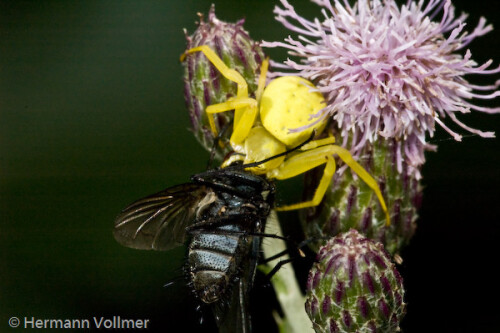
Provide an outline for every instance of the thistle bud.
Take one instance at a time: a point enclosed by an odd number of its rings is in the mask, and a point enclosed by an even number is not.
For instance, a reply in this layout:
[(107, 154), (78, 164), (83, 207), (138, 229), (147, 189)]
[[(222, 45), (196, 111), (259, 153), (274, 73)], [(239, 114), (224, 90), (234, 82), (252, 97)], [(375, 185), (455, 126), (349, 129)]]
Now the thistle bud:
[(359, 234), (356, 230), (352, 230), (331, 239), (320, 250), (317, 256), (317, 261), (309, 272), (305, 307), (316, 332), (395, 332), (399, 330), (399, 324), (405, 312), (404, 291), (401, 277), (381, 243), (377, 243)]
[[(207, 22), (200, 14), (200, 21), (195, 32), (190, 37), (185, 30), (187, 42), (187, 50), (202, 45), (207, 45), (219, 56), (228, 67), (235, 70), (241, 74), (248, 84), (248, 90), (250, 97), (256, 91), (260, 65), (264, 59), (264, 55), (259, 44), (251, 39), (243, 27), (244, 19), (233, 24), (224, 22), (216, 18), (213, 5), (209, 12)], [(235, 97), (237, 92), (237, 84), (225, 78), (201, 52), (188, 54), (184, 62), (185, 98), (191, 121), (191, 128), (197, 139), (208, 151), (213, 148), (214, 136), (210, 129), (208, 118), (205, 109), (210, 105), (225, 102), (228, 98)], [(215, 114), (215, 124), (219, 131), (232, 122), (233, 111)], [(217, 151), (219, 159), (230, 150), (230, 145), (225, 145), (226, 149)], [(225, 135), (220, 138), (224, 141), (230, 137), (232, 130), (226, 130)]]
[[(403, 247), (408, 244), (416, 229), (417, 211), (420, 206), (422, 198), (421, 186), (415, 172), (411, 172), (406, 162), (400, 159), (402, 152), (402, 145), (392, 139), (380, 139), (373, 143), (366, 143), (359, 155), (354, 158), (367, 170), (378, 183), (386, 203), (391, 220), (390, 226), (386, 226), (385, 215), (375, 194), (362, 179), (356, 176), (349, 170), (342, 171), (341, 162), (339, 162), (340, 171), (335, 174), (323, 200), (320, 205), (303, 211), (301, 215), (304, 231), (308, 237), (315, 237), (334, 236), (342, 232), (346, 232), (352, 228), (356, 229), (368, 238), (381, 242), (387, 251), (394, 255), (398, 255)], [(305, 197), (312, 196), (311, 189), (315, 189), (320, 178), (322, 170), (314, 170), (305, 176)], [(398, 171), (398, 163), (401, 167), (401, 172)]]

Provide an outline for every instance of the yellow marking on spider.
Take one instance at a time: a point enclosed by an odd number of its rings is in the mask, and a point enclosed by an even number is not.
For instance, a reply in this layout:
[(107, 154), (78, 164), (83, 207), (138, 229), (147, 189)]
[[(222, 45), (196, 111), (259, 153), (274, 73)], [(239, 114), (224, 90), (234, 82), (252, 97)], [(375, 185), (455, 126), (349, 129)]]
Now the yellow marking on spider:
[(262, 95), (260, 103), (260, 116), (264, 127), (272, 134), (287, 146), (291, 146), (306, 141), (314, 129), (319, 134), (324, 128), (327, 122), (319, 122), (307, 128), (307, 130), (292, 133), (289, 129), (306, 126), (312, 123), (311, 116), (327, 106), (323, 97), (318, 91), (313, 91), (315, 88), (312, 83), (302, 78), (294, 76), (284, 76), (273, 80), (268, 85)]

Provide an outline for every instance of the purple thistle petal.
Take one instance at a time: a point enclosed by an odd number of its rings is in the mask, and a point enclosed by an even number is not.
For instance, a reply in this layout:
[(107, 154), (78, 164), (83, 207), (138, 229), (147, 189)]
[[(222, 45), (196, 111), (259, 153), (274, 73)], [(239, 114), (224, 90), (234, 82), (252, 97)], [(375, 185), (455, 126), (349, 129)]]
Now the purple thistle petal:
[[(298, 39), (290, 36), (282, 42), (263, 42), (263, 47), (283, 47), (300, 60), (287, 59), (282, 65), (272, 62), (272, 66), (283, 71), (276, 71), (270, 76), (289, 75), (299, 75), (313, 81), (328, 100), (328, 106), (315, 115), (315, 121), (329, 115), (335, 120), (345, 143), (352, 136), (350, 150), (357, 157), (366, 142), (375, 142), (379, 137), (396, 138), (403, 149), (404, 156), (398, 156), (398, 171), (402, 172), (403, 159), (409, 164), (409, 171), (418, 178), (421, 165), (425, 162), (424, 151), (435, 148), (427, 143), (427, 139), (434, 135), (436, 124), (440, 126), (459, 142), (463, 137), (445, 124), (446, 117), (465, 131), (484, 137), (494, 137), (494, 132), (484, 132), (467, 126), (457, 118), (457, 112), (468, 113), (475, 111), (486, 113), (500, 113), (500, 108), (481, 107), (469, 101), (474, 98), (490, 100), (499, 97), (498, 84), (479, 86), (470, 83), (464, 78), (464, 74), (479, 74), (483, 75), (500, 73), (500, 67), (490, 69), (491, 60), (479, 65), (472, 60), (471, 52), (467, 49), (464, 55), (458, 53), (473, 40), (491, 31), (492, 27), (482, 17), (472, 32), (465, 31), (467, 14), (455, 15), (455, 9), (449, 0), (408, 0), (405, 5), (398, 6), (395, 0), (357, 1), (352, 7), (347, 1), (311, 0), (323, 8), (323, 17), (311, 21), (300, 16), (286, 0), (281, 0), (282, 7), (275, 7), (276, 19), (288, 29), (298, 34)], [(486, 92), (479, 95), (476, 91)]]

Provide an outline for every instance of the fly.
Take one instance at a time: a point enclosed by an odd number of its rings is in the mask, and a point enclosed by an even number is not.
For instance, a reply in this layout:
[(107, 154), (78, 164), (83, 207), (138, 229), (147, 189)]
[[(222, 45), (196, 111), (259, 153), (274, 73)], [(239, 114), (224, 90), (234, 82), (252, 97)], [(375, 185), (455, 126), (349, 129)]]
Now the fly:
[(187, 267), (190, 282), (196, 295), (203, 303), (211, 304), (220, 332), (251, 333), (251, 322), (248, 310), (248, 296), (254, 281), (263, 236), (277, 237), (264, 234), (266, 221), (274, 204), (275, 188), (274, 182), (245, 170), (285, 155), (299, 149), (313, 138), (314, 132), (310, 138), (301, 144), (289, 150), (258, 162), (210, 170), (191, 176), (191, 182), (171, 187), (137, 201), (125, 208), (116, 218), (113, 232), (116, 240), (122, 245), (137, 249), (165, 251), (183, 245), (189, 239)]
[(116, 219), (114, 229), (114, 237), (122, 245), (137, 249), (160, 250), (169, 250), (184, 244), (188, 240), (187, 270), (190, 282), (197, 296), (203, 303), (211, 304), (220, 332), (251, 332), (251, 324), (248, 309), (248, 295), (253, 283), (259, 256), (261, 241), (266, 221), (274, 202), (275, 187), (273, 183), (260, 176), (238, 169), (229, 167), (222, 169), (215, 169), (191, 176), (191, 182), (175, 186), (134, 202), (122, 211)]

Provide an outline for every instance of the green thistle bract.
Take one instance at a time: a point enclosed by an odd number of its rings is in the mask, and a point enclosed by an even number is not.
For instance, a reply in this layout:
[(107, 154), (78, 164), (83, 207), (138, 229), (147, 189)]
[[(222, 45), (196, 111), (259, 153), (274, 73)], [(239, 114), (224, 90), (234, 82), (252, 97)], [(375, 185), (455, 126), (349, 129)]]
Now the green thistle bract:
[[(233, 24), (224, 22), (216, 18), (213, 5), (208, 13), (208, 22), (204, 21), (201, 15), (197, 30), (190, 37), (185, 31), (187, 42), (186, 50), (203, 45), (209, 46), (224, 62), (227, 66), (239, 72), (249, 84), (249, 95), (253, 94), (257, 88), (258, 73), (257, 71), (265, 57), (259, 44), (251, 39), (243, 27), (244, 19)], [(188, 55), (184, 63), (185, 72), (184, 76), (185, 90), (185, 98), (191, 121), (192, 130), (200, 143), (209, 151), (213, 146), (214, 137), (211, 131), (205, 110), (207, 106), (225, 101), (229, 98), (236, 96), (237, 87), (235, 83), (224, 78), (220, 73), (201, 52)], [(232, 121), (233, 111), (216, 114), (215, 119), (216, 126), (221, 130)], [(230, 146), (226, 145), (227, 149), (218, 152), (218, 159), (230, 150)], [(221, 140), (227, 140), (231, 133), (230, 128)]]
[(309, 272), (307, 287), (306, 311), (312, 321), (315, 332), (356, 332), (360, 333), (369, 332), (395, 332), (399, 330), (399, 323), (404, 315), (405, 310), (403, 282), (401, 277), (381, 243), (377, 243), (361, 235), (355, 230), (350, 231), (332, 239), (319, 250), (316, 263)]

